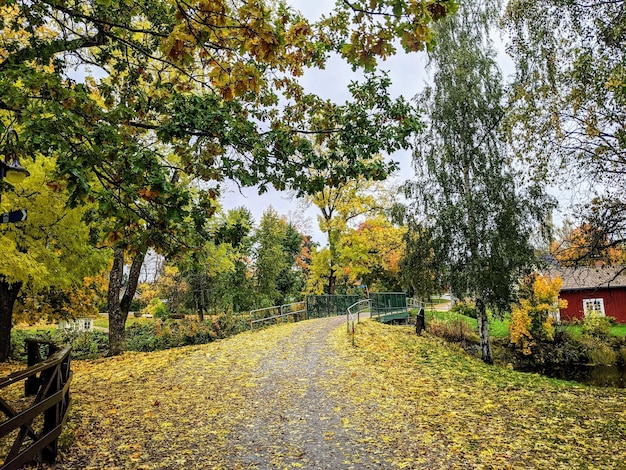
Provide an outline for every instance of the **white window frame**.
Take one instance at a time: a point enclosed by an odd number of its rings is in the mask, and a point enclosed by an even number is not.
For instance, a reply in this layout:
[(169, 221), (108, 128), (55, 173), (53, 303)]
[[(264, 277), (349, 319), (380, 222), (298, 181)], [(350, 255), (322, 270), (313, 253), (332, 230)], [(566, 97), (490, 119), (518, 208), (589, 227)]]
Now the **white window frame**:
[(587, 316), (589, 315), (591, 311), (595, 311), (600, 316), (606, 316), (604, 304), (604, 298), (593, 298), (591, 299), (583, 299), (582, 304), (583, 302), (583, 307), (584, 315)]

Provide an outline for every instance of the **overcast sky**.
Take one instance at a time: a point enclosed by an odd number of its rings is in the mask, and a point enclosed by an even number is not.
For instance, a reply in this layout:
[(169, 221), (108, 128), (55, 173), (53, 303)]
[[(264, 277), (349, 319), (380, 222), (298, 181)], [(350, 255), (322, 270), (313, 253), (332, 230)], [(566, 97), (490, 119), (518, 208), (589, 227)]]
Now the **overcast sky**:
[[(284, 215), (294, 222), (305, 225), (305, 232), (312, 235), (315, 241), (323, 245), (326, 241), (317, 224), (317, 212), (315, 208), (306, 209), (297, 201), (292, 199), (288, 193), (272, 191), (259, 196), (255, 188), (247, 188), (240, 190), (231, 186), (223, 191), (222, 202), (225, 209), (244, 206), (251, 210), (257, 223), (265, 210), (271, 205), (280, 215)], [(346, 87), (351, 81), (358, 80), (361, 75), (352, 71), (339, 57), (332, 57), (324, 70), (309, 70), (302, 78), (302, 83), (308, 91), (313, 92), (324, 98), (340, 103), (345, 102), (349, 95)], [(407, 99), (411, 99), (422, 89), (426, 78), (425, 67), (427, 56), (423, 53), (406, 54), (402, 53), (381, 63), (381, 69), (387, 71), (392, 82), (391, 92), (394, 97), (402, 95)], [(321, 15), (332, 11), (334, 0), (288, 0), (292, 5), (313, 22)], [(397, 152), (389, 157), (400, 163), (401, 169), (396, 179), (403, 181), (412, 177), (410, 152)]]
[[(272, 190), (264, 195), (259, 195), (254, 187), (240, 190), (231, 187), (223, 189), (222, 202), (225, 209), (244, 206), (251, 210), (257, 223), (265, 210), (271, 205), (280, 215), (286, 216), (291, 220), (300, 225), (300, 229), (313, 236), (314, 240), (322, 245), (326, 243), (325, 238), (318, 228), (317, 219), (317, 210), (313, 208), (305, 208), (288, 194)], [(380, 64), (380, 69), (387, 71), (392, 82), (391, 91), (392, 96), (403, 96), (407, 99), (411, 99), (422, 90), (428, 78), (426, 69), (427, 57), (425, 52), (407, 54), (399, 50), (397, 55)], [(354, 72), (338, 57), (332, 57), (324, 70), (309, 70), (301, 80), (307, 90), (339, 103), (345, 102), (348, 97), (347, 86), (351, 81), (358, 80), (360, 75)], [(304, 14), (309, 20), (314, 21), (321, 15), (332, 11), (334, 0), (288, 0), (290, 4)], [(499, 52), (498, 61), (504, 76), (505, 82), (511, 79), (514, 72), (512, 60), (504, 51), (506, 37), (496, 37), (493, 44)], [(580, 198), (589, 193), (582, 189), (572, 191), (567, 189), (554, 188), (548, 191), (560, 201), (562, 211), (575, 202), (581, 202)], [(394, 154), (388, 157), (400, 163), (400, 172), (394, 176), (394, 181), (404, 181), (413, 177), (410, 152), (405, 151)], [(555, 213), (555, 222), (561, 223), (562, 217)]]

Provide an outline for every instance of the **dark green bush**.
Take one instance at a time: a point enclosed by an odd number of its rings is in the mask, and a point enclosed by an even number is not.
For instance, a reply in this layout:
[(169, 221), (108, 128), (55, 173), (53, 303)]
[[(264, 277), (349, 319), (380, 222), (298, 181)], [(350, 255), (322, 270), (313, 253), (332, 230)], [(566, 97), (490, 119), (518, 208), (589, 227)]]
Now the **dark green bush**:
[(72, 347), (72, 357), (76, 359), (91, 359), (103, 356), (107, 353), (109, 346), (107, 333), (98, 331), (85, 332), (81, 332), (66, 330), (60, 330), (52, 336), (56, 342), (64, 344), (70, 344)]
[(530, 366), (549, 366), (556, 367), (571, 366), (576, 364), (580, 364), (584, 357), (584, 349), (576, 336), (566, 329), (557, 327), (552, 341), (546, 340), (540, 341), (532, 348), (533, 354), (529, 356), (521, 357), (524, 355), (518, 350), (517, 352), (520, 363), (526, 362)]
[[(136, 322), (126, 328), (126, 349), (130, 351), (148, 352), (176, 347), (209, 343), (216, 339), (228, 337), (247, 329), (247, 323), (240, 321), (235, 316), (227, 314), (211, 316), (207, 321), (199, 322), (195, 319), (170, 319), (164, 320), (158, 319), (154, 322)], [(35, 337), (61, 344), (70, 344), (72, 348), (72, 357), (76, 359), (88, 359), (104, 356), (108, 350), (108, 333), (96, 331), (88, 332), (78, 332), (70, 330), (63, 330), (51, 331), (47, 330), (27, 331), (15, 329), (12, 332), (12, 356), (16, 359), (26, 362), (25, 339)]]
[(80, 332), (69, 330), (57, 330), (53, 331), (45, 330), (27, 331), (14, 329), (12, 332), (12, 356), (14, 359), (26, 362), (27, 358), (25, 347), (25, 340), (28, 338), (35, 338), (47, 341), (51, 341), (59, 345), (68, 344), (72, 346), (72, 358), (77, 359), (85, 359), (103, 356), (108, 351), (108, 336), (106, 333), (94, 331), (90, 332)]
[(25, 362), (27, 361), (27, 357), (25, 345), (25, 340), (28, 338), (35, 338), (47, 341), (53, 341), (52, 335), (49, 330), (28, 330), (28, 331), (12, 329), (11, 334), (11, 355), (13, 359)]

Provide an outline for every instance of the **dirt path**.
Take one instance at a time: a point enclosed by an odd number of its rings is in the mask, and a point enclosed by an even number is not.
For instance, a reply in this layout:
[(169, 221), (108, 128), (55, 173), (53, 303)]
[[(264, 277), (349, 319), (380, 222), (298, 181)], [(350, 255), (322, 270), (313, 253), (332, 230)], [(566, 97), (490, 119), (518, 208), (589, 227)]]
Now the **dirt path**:
[(244, 334), (206, 345), (145, 354), (137, 353), (90, 362), (74, 362), (75, 375), (72, 387), (74, 402), (67, 431), (67, 450), (62, 453), (59, 469), (273, 469), (296, 468), (319, 469), (346, 469), (389, 468), (382, 463), (392, 458), (384, 447), (373, 452), (361, 427), (350, 427), (355, 411), (362, 415), (370, 412), (368, 401), (356, 409), (343, 398), (351, 372), (332, 343), (333, 331), (345, 327), (345, 317), (335, 317), (279, 326)]
[(357, 468), (380, 468), (368, 455), (359, 441), (362, 435), (347, 433), (342, 421), (348, 418), (339, 411), (346, 407), (340, 397), (329, 392), (330, 385), (336, 376), (350, 372), (340, 369), (333, 360), (333, 349), (328, 345), (329, 332), (345, 324), (345, 317), (339, 317), (300, 323), (291, 336), (279, 342), (275, 348), (266, 351), (258, 370), (259, 386), (249, 402), (255, 405), (248, 410), (247, 419), (228, 437), (233, 450), (229, 457), (234, 466), (261, 468), (271, 468), (278, 465), (322, 469)]

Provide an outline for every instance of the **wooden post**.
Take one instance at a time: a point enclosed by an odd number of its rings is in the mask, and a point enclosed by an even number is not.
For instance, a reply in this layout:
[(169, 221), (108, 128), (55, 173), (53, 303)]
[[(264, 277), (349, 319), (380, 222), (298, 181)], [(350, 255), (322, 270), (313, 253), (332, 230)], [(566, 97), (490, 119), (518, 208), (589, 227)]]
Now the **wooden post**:
[(426, 329), (425, 316), (424, 310), (423, 307), (420, 307), (416, 319), (416, 334), (419, 335)]
[[(44, 411), (44, 421), (42, 434), (46, 434), (52, 431), (61, 423), (60, 408), (60, 404), (58, 403)], [(50, 376), (50, 387), (45, 396), (51, 396), (61, 389), (61, 363), (54, 368), (46, 371)], [(51, 463), (55, 462), (58, 451), (58, 443), (56, 439), (41, 450), (40, 458), (41, 462)]]

